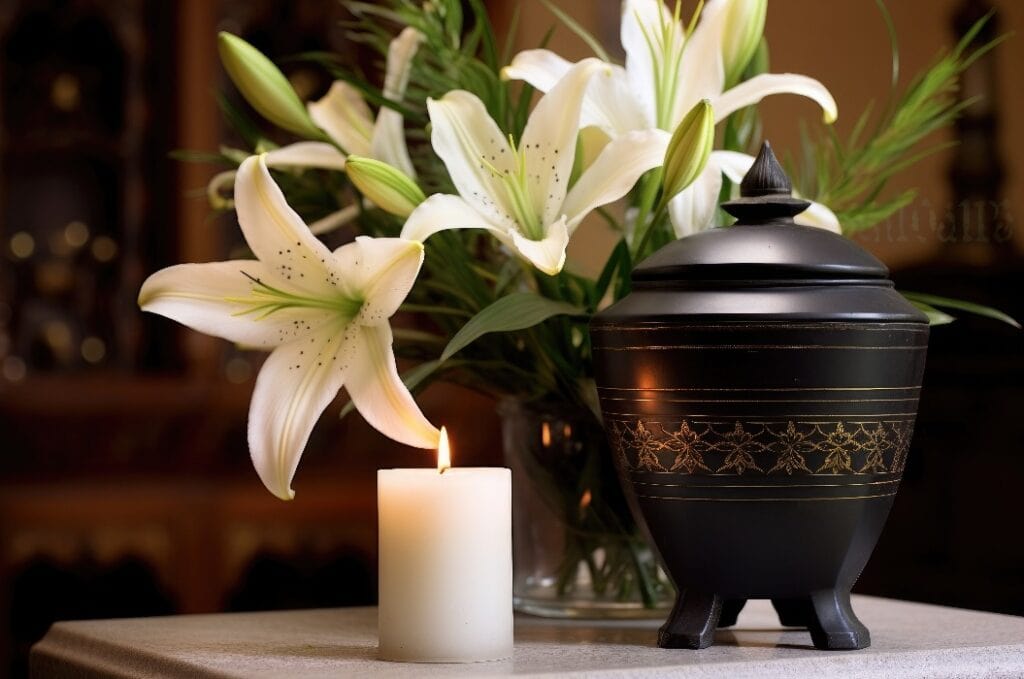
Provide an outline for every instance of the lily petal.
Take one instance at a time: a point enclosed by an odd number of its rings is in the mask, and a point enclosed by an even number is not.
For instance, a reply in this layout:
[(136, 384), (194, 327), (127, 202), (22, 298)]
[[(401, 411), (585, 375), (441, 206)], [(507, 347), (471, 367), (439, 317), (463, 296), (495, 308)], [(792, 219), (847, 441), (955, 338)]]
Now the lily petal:
[(545, 231), (546, 235), (542, 240), (532, 240), (520, 234), (518, 230), (512, 231), (511, 236), (514, 249), (541, 271), (550, 276), (554, 276), (560, 272), (564, 265), (566, 257), (566, 250), (569, 240), (569, 231), (566, 218), (564, 214), (560, 219), (547, 227)]
[[(389, 164), (415, 179), (416, 173), (407, 149), (403, 118), (396, 110), (383, 106), (378, 112), (372, 133), (371, 150), (371, 157)], [(408, 84), (413, 59), (423, 38), (423, 34), (414, 28), (407, 26), (389, 45), (383, 95), (386, 99), (397, 102), (402, 101)]]
[[(608, 64), (612, 76), (608, 78), (594, 78), (590, 81), (584, 98), (579, 127), (597, 126), (612, 137), (634, 130), (648, 128), (643, 110), (633, 92), (624, 67)], [(541, 92), (549, 92), (574, 65), (553, 52), (543, 49), (533, 49), (518, 53), (510, 65), (503, 69), (502, 74), (505, 79), (523, 80)]]
[[(622, 6), (622, 15), (620, 27), (620, 39), (626, 54), (625, 66), (629, 81), (633, 86), (636, 99), (641, 107), (646, 119), (645, 127), (654, 127), (658, 124), (655, 109), (657, 90), (655, 82), (655, 58), (661, 60), (663, 55), (658, 53), (657, 44), (652, 48), (647, 39), (654, 40), (662, 34), (663, 26), (672, 26), (676, 21), (662, 0), (626, 0)], [(678, 42), (679, 49), (685, 45), (680, 34)], [(671, 55), (671, 59), (676, 59), (678, 55)]]
[(412, 27), (406, 27), (390, 42), (386, 62), (386, 70), (383, 91), (383, 97), (393, 101), (400, 101), (403, 97), (408, 84), (413, 59), (424, 38), (423, 33)]
[(317, 220), (309, 225), (310, 232), (316, 235), (319, 235), (333, 231), (343, 226), (360, 215), (360, 210), (358, 205), (349, 205), (339, 210), (329, 214)]
[(357, 345), (355, 357), (350, 366), (345, 385), (355, 407), (371, 426), (391, 438), (403, 444), (421, 448), (436, 448), (439, 441), (439, 432), (424, 416), (399, 376), (392, 348), (393, 336), (389, 324), (370, 327), (361, 325), (355, 337)]
[(635, 95), (625, 70), (619, 65), (608, 65), (611, 71), (610, 77), (596, 76), (590, 82), (584, 99), (580, 122), (580, 127), (597, 126), (610, 136), (615, 137), (632, 131), (650, 128), (646, 121), (646, 115), (640, 101)]
[(345, 167), (346, 156), (339, 151), (335, 146), (324, 142), (299, 142), (269, 151), (264, 154), (267, 166), (275, 169), (293, 167), (308, 167), (343, 171)]
[(506, 244), (511, 243), (507, 230), (491, 223), (462, 197), (445, 194), (436, 194), (427, 198), (424, 202), (417, 206), (407, 219), (400, 234), (401, 238), (422, 242), (435, 233), (450, 229), (486, 229)]
[(267, 315), (244, 300), (250, 297), (254, 279), (281, 286), (273, 272), (260, 262), (253, 260), (177, 265), (160, 270), (147, 278), (140, 291), (138, 301), (143, 310), (169, 318), (200, 332), (253, 348), (270, 348), (303, 335), (310, 326), (315, 327), (330, 319), (333, 314), (330, 310), (294, 307), (281, 309)]
[(676, 237), (681, 238), (711, 228), (713, 224), (722, 182), (722, 173), (714, 154), (711, 154), (703, 171), (693, 183), (669, 201), (669, 215)]
[(263, 156), (253, 156), (243, 161), (238, 170), (235, 185), (235, 201), (239, 224), (248, 244), (257, 258), (293, 288), (317, 295), (328, 295), (336, 293), (336, 288), (329, 279), (335, 276), (306, 275), (306, 270), (313, 265), (321, 270), (330, 270), (330, 252), (322, 242), (314, 236), (302, 220), (287, 203), (283, 194), (268, 172)]
[(432, 126), (431, 143), (436, 153), (444, 163), (459, 194), (481, 215), (489, 222), (510, 229), (514, 223), (511, 218), (506, 191), (494, 174), (514, 171), (512, 153), (504, 135), (490, 116), (478, 97), (464, 90), (455, 90), (447, 93), (439, 100), (428, 99), (427, 106)]
[(717, 103), (714, 99), (723, 92), (725, 80), (725, 71), (722, 45), (728, 17), (728, 0), (709, 0), (704, 3), (699, 21), (685, 46), (679, 76), (680, 86), (674, 103), (672, 119), (675, 125), (701, 99), (711, 99), (717, 113)]
[(723, 120), (737, 110), (758, 103), (766, 96), (778, 94), (794, 94), (810, 98), (822, 107), (825, 123), (832, 123), (837, 119), (838, 111), (836, 102), (827, 88), (816, 79), (798, 74), (761, 74), (744, 81), (712, 100), (716, 122)]
[(580, 125), (580, 115), (584, 94), (592, 77), (611, 77), (611, 70), (600, 59), (590, 58), (577, 63), (551, 90), (540, 99), (529, 117), (520, 143), (525, 153), (527, 181), (535, 212), (545, 224), (555, 221), (565, 198), (575, 155), (575, 147)]
[(345, 271), (346, 279), (345, 284), (353, 289), (355, 297), (364, 301), (359, 316), (359, 323), (366, 325), (385, 324), (406, 298), (416, 279), (424, 258), (424, 248), (422, 242), (400, 238), (374, 238), (359, 236), (355, 241), (340, 247), (332, 253), (341, 270)]
[(347, 82), (338, 80), (334, 82), (325, 96), (318, 101), (307, 104), (307, 109), (314, 123), (326, 132), (348, 154), (369, 156), (371, 152), (371, 144), (374, 122), (372, 112), (359, 91)]
[(841, 224), (837, 216), (833, 211), (823, 204), (811, 201), (811, 204), (805, 211), (794, 217), (794, 221), (798, 224), (821, 228), (838, 234), (842, 234)]
[(401, 171), (412, 179), (416, 179), (416, 172), (411, 160), (406, 142), (404, 119), (399, 112), (387, 107), (382, 107), (379, 112), (374, 127), (371, 148), (371, 157), (386, 163)]
[(510, 80), (522, 80), (541, 92), (549, 92), (572, 67), (574, 63), (547, 49), (532, 49), (519, 52), (508, 66), (502, 69), (502, 78)]
[(755, 161), (755, 157), (751, 155), (739, 152), (731, 151), (712, 151), (710, 158), (720, 167), (721, 171), (733, 184), (737, 186), (741, 183), (743, 178)]
[(669, 132), (653, 129), (631, 132), (615, 139), (606, 145), (592, 165), (587, 168), (567, 195), (563, 208), (564, 213), (568, 216), (568, 227), (571, 233), (588, 213), (595, 208), (621, 198), (630, 190), (643, 173), (662, 164), (670, 137)]
[(281, 499), (289, 500), (294, 497), (291, 482), (302, 453), (312, 430), (324, 409), (331, 403), (344, 381), (347, 368), (353, 368), (352, 354), (358, 329), (354, 324), (345, 325), (334, 321), (309, 337), (280, 346), (270, 354), (259, 373), (250, 406), (248, 424), (248, 440), (252, 461), (259, 476), (269, 491)]

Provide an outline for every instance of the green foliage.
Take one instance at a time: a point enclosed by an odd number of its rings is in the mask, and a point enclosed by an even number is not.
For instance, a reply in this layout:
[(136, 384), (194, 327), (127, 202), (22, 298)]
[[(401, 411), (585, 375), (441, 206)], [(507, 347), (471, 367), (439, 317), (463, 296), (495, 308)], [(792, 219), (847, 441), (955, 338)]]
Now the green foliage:
[(801, 173), (797, 173), (797, 186), (802, 194), (827, 205), (838, 215), (845, 234), (852, 234), (875, 226), (913, 201), (917, 192), (910, 190), (888, 199), (881, 198), (886, 185), (893, 176), (926, 158), (948, 147), (949, 143), (939, 142), (919, 148), (935, 131), (946, 129), (973, 100), (958, 101), (959, 77), (973, 63), (1003, 40), (1003, 36), (971, 51), (971, 45), (991, 15), (980, 19), (954, 48), (939, 54), (930, 67), (915, 76), (903, 90), (899, 89), (900, 72), (899, 49), (892, 20), (883, 2), (876, 0), (887, 26), (892, 46), (892, 88), (887, 108), (875, 119), (873, 108), (869, 106), (862, 112), (848, 137), (842, 140), (831, 127), (815, 136), (805, 133)]
[(902, 291), (903, 296), (927, 313), (931, 319), (932, 315), (929, 311), (942, 315), (948, 320), (937, 322), (933, 320), (933, 324), (947, 323), (953, 320), (953, 317), (936, 310), (935, 307), (954, 309), (993, 319), (1020, 329), (1021, 325), (1016, 319), (996, 309), (966, 301), (923, 293)]
[(488, 333), (524, 330), (557, 315), (583, 315), (583, 310), (563, 302), (555, 301), (531, 292), (518, 292), (499, 298), (468, 321), (451, 340), (441, 355), (441, 362), (446, 360), (477, 339)]

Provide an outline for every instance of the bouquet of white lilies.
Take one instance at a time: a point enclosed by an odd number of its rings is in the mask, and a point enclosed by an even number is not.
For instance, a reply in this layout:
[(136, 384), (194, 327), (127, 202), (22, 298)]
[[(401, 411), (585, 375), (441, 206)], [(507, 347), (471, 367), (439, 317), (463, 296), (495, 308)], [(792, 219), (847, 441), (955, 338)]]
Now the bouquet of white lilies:
[[(235, 35), (221, 35), (221, 58), (233, 82), (254, 111), (298, 141), (278, 145), (238, 110), (228, 111), (252, 149), (222, 149), (221, 159), (233, 166), (216, 177), (208, 189), (214, 207), (233, 208), (254, 259), (174, 266), (150, 276), (139, 295), (143, 308), (246, 347), (272, 350), (256, 381), (247, 435), (254, 465), (268, 489), (282, 499), (292, 498), (291, 480), (314, 423), (344, 385), (355, 409), (383, 434), (414, 447), (435, 448), (439, 432), (421, 413), (410, 393), (441, 377), (502, 397), (578, 410), (597, 422), (587, 325), (590, 315), (628, 292), (632, 265), (672, 239), (728, 223), (717, 207), (750, 167), (760, 135), (756, 104), (769, 95), (796, 94), (820, 104), (825, 126), (837, 119), (837, 106), (825, 85), (804, 75), (767, 73), (766, 0), (704, 0), (689, 17), (659, 0), (625, 0), (620, 33), (626, 63), (614, 64), (593, 38), (555, 6), (556, 17), (591, 44), (596, 55), (573, 64), (546, 48), (502, 55), (481, 1), (471, 0), (467, 17), (459, 0), (391, 0), (380, 5), (354, 2), (351, 36), (387, 57), (382, 87), (366, 82), (336, 55), (305, 55), (338, 78), (322, 99), (304, 104), (272, 62)], [(914, 144), (957, 116), (956, 79), (972, 58), (966, 40), (894, 97), (888, 115), (861, 122), (847, 143), (829, 131), (809, 137), (798, 189), (814, 203), (797, 221), (846, 234), (871, 226), (910, 201), (906, 194), (883, 203), (879, 191), (894, 170), (920, 154)], [(579, 535), (635, 529), (616, 492), (608, 454), (604, 462), (586, 463), (548, 484), (576, 501), (586, 493), (588, 511), (565, 516)], [(582, 275), (566, 259), (566, 246), (585, 218), (594, 213), (621, 235), (597, 277)], [(414, 366), (400, 376), (395, 354)]]

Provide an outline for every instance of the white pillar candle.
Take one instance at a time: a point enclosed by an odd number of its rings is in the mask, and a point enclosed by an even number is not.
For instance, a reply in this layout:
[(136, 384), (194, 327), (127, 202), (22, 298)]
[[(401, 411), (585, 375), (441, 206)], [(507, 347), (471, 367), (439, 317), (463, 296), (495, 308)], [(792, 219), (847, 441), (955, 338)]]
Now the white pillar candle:
[(391, 469), (378, 471), (379, 547), (379, 654), (386, 660), (425, 662), (471, 662), (504, 659), (512, 656), (513, 640), (511, 525), (511, 470), (504, 468), (445, 468), (447, 437), (443, 430), (438, 469)]

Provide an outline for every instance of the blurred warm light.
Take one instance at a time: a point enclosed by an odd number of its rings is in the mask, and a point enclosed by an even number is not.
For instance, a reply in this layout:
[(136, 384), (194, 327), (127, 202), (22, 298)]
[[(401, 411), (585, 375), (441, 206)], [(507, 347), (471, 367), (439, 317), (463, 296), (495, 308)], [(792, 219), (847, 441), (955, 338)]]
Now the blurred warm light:
[(42, 294), (60, 294), (70, 289), (74, 283), (74, 274), (72, 269), (65, 260), (48, 260), (34, 268), (36, 286)]
[(79, 248), (85, 245), (88, 240), (90, 234), (87, 225), (78, 220), (68, 223), (64, 230), (64, 237), (69, 246)]
[(545, 421), (542, 424), (541, 429), (541, 433), (542, 445), (545, 447), (549, 447), (551, 444), (552, 437), (549, 423)]
[(106, 353), (106, 346), (102, 339), (93, 336), (89, 336), (84, 339), (81, 345), (80, 349), (83, 359), (90, 363), (95, 364), (103, 360)]
[(35, 240), (28, 232), (20, 231), (12, 235), (9, 244), (10, 250), (15, 257), (21, 259), (27, 259), (34, 253), (35, 247)]
[(72, 334), (67, 324), (61, 321), (49, 321), (43, 325), (43, 335), (46, 342), (53, 351), (61, 360), (66, 361), (70, 358), (72, 343)]
[(449, 440), (446, 428), (442, 425), (440, 432), (440, 436), (438, 450), (438, 457), (437, 466), (440, 474), (451, 467), (451, 457)]
[(69, 112), (78, 108), (81, 96), (79, 80), (73, 75), (66, 73), (61, 73), (55, 78), (51, 87), (50, 97), (51, 101), (55, 107), (63, 111)]
[(109, 262), (117, 255), (118, 247), (115, 241), (107, 236), (99, 236), (93, 242), (91, 247), (92, 255), (97, 261), (104, 262)]
[(2, 366), (3, 377), (9, 381), (16, 382), (24, 379), (26, 372), (26, 366), (23, 360), (15, 356), (9, 356), (4, 359)]

